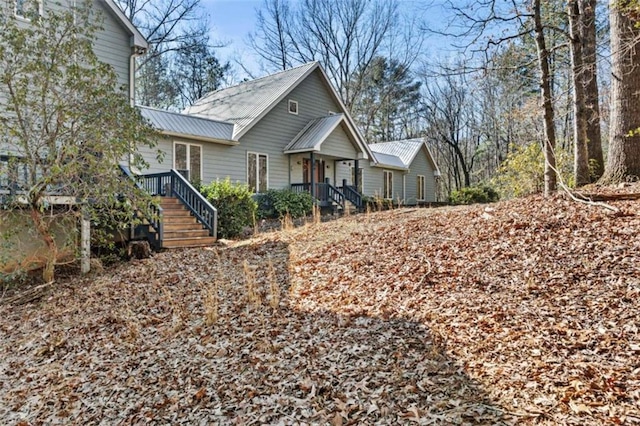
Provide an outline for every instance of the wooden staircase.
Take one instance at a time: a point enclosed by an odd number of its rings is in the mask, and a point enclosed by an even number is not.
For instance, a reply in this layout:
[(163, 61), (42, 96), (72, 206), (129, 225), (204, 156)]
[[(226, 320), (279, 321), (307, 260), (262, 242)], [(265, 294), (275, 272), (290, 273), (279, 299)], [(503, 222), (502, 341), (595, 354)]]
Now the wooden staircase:
[(172, 197), (162, 197), (160, 204), (163, 210), (163, 216), (162, 216), (164, 232), (164, 237), (162, 241), (162, 247), (167, 249), (176, 248), (199, 247), (212, 245), (216, 241), (215, 237), (209, 235), (209, 231), (203, 227), (181, 202), (178, 198)]

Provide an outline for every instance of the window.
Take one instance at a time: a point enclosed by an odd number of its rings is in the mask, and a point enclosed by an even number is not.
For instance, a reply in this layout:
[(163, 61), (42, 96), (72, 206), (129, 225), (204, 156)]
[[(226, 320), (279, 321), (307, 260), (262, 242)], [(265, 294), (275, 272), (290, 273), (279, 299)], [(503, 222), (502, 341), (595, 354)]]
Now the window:
[(15, 0), (15, 7), (14, 11), (16, 17), (24, 19), (29, 20), (36, 16), (42, 15), (42, 0)]
[(268, 156), (264, 154), (249, 152), (247, 154), (247, 183), (251, 191), (258, 193), (266, 192), (268, 187)]
[(425, 200), (425, 177), (422, 175), (418, 175), (417, 178), (417, 192), (416, 196), (417, 200)]
[(384, 169), (383, 174), (384, 178), (383, 193), (383, 197), (386, 199), (392, 199), (393, 197), (393, 172)]
[(288, 105), (288, 109), (289, 113), (293, 114), (298, 115), (298, 102), (294, 100), (289, 100)]
[(191, 183), (200, 183), (202, 179), (202, 146), (200, 145), (178, 142), (174, 142), (174, 149), (173, 168), (175, 169), (188, 179)]

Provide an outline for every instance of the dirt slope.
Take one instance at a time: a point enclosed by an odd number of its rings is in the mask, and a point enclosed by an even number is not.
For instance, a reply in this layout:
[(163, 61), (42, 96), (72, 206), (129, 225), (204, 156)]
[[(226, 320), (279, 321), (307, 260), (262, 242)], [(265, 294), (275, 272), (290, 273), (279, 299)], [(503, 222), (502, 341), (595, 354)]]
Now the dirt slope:
[(100, 275), (60, 283), (56, 292), (35, 305), (0, 306), (0, 423), (17, 424), (176, 424), (591, 424), (640, 424), (640, 201), (611, 201), (619, 213), (575, 203), (559, 196), (548, 200), (536, 197), (493, 205), (435, 209), (406, 209), (361, 215), (261, 236), (226, 246), (161, 253), (152, 258), (111, 269)]

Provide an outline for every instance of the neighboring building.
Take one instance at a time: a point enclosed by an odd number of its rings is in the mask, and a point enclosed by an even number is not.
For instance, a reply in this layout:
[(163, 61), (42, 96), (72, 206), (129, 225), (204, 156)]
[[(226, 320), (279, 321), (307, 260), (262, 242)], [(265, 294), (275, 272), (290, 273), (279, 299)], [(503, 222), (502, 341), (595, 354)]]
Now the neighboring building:
[(408, 139), (403, 140), (372, 144), (369, 147), (374, 157), (374, 161), (369, 166), (363, 169), (363, 192), (368, 195), (374, 194), (386, 199), (391, 199), (405, 205), (411, 205), (422, 204), (436, 201), (436, 192), (437, 178), (441, 175), (431, 153), (423, 139)]

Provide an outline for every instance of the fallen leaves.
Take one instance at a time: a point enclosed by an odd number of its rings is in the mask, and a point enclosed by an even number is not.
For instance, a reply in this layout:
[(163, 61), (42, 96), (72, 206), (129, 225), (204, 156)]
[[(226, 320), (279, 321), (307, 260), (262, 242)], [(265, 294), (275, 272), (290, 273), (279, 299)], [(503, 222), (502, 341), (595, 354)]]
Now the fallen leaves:
[(96, 278), (84, 278), (61, 285), (52, 297), (38, 305), (0, 306), (0, 418), (3, 423), (126, 423), (309, 424), (640, 424), (640, 223), (637, 200), (611, 202), (627, 214), (617, 215), (558, 197), (546, 200), (534, 197), (485, 207), (403, 210), (361, 215), (295, 229), (269, 233), (247, 241), (209, 248), (166, 252), (110, 270)]

